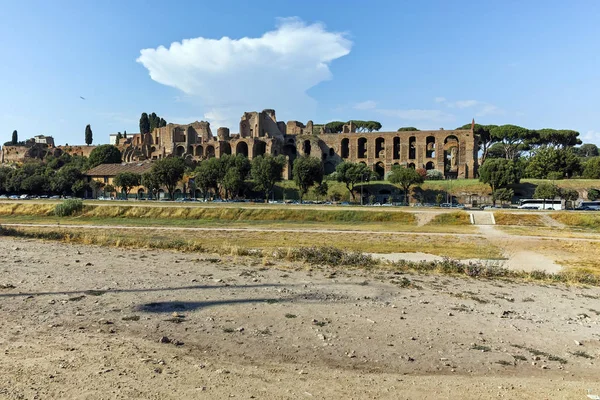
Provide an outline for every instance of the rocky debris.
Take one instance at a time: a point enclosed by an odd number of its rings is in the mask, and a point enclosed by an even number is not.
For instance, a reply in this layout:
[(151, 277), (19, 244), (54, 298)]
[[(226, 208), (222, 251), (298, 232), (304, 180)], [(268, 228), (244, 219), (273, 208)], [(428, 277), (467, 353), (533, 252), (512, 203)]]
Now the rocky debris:
[(12, 289), (17, 288), (14, 285), (10, 284), (0, 284), (0, 289)]
[(159, 343), (161, 343), (166, 344), (171, 343), (171, 338), (170, 340), (167, 336), (163, 336), (159, 339)]

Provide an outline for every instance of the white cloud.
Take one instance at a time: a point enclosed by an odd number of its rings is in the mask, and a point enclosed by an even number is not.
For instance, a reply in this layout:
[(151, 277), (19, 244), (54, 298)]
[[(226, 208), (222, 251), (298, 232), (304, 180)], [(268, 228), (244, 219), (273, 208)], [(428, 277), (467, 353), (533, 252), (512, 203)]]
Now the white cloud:
[(306, 94), (307, 90), (332, 76), (328, 65), (334, 60), (349, 54), (352, 44), (344, 33), (330, 32), (320, 23), (308, 25), (297, 18), (280, 19), (275, 30), (264, 33), (261, 37), (234, 39), (229, 38), (213, 39), (199, 37), (172, 43), (169, 48), (162, 46), (142, 50), (138, 62), (148, 69), (151, 79), (159, 83), (176, 88), (191, 96), (198, 97), (206, 109), (205, 118), (209, 119), (215, 128), (222, 124), (236, 130), (242, 112), (274, 107), (281, 114), (308, 119), (316, 110), (316, 102)]
[(440, 110), (430, 109), (381, 109), (377, 110), (380, 114), (391, 117), (394, 117), (406, 120), (418, 121), (441, 122), (451, 122), (455, 120), (455, 116)]
[(479, 117), (490, 115), (499, 115), (504, 114), (504, 110), (494, 105), (490, 104), (482, 103), (482, 105), (481, 109), (475, 114), (478, 118)]
[(375, 109), (377, 105), (378, 104), (374, 101), (370, 100), (355, 104), (353, 108), (359, 110), (366, 110)]
[(600, 131), (590, 130), (583, 134), (580, 134), (579, 139), (581, 139), (583, 143), (589, 143), (600, 144)]
[(453, 103), (449, 103), (448, 106), (451, 107), (455, 107), (461, 109), (473, 107), (478, 105), (482, 103), (476, 100), (460, 100)]
[(434, 100), (436, 103), (444, 103), (446, 102), (446, 98), (442, 97), (435, 97)]

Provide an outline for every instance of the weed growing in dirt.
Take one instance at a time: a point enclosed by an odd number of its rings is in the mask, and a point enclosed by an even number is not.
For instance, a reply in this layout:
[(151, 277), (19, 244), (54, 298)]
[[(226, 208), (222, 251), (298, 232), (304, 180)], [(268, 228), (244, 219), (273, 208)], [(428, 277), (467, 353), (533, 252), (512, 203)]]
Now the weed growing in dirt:
[(511, 346), (520, 349), (526, 350), (535, 356), (545, 357), (550, 361), (556, 361), (560, 363), (561, 364), (566, 364), (567, 362), (568, 361), (560, 357), (547, 353), (543, 351), (532, 348), (527, 347), (520, 345), (514, 345), (514, 344)]
[(296, 318), (297, 316), (298, 315), (287, 313), (286, 312), (285, 317), (289, 319)]
[(515, 360), (523, 361), (527, 361), (527, 358), (525, 356), (521, 355), (512, 355)]
[(472, 348), (470, 349), (484, 352), (488, 352), (492, 349), (488, 346), (480, 345), (475, 344), (470, 347)]
[(505, 366), (514, 366), (514, 363), (509, 362), (505, 360), (498, 360), (500, 361), (496, 361), (496, 365), (497, 364)]
[(572, 352), (571, 354), (578, 357), (589, 359), (591, 359), (595, 358), (584, 351), (574, 351), (576, 352)]

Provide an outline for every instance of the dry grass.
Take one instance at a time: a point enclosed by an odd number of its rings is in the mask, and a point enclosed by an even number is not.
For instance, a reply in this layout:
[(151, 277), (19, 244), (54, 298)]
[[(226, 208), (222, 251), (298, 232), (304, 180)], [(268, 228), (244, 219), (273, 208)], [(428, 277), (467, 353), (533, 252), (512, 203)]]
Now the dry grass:
[(470, 220), (469, 214), (461, 211), (453, 212), (439, 214), (434, 217), (427, 225), (448, 225), (452, 226), (453, 225), (471, 225)]
[(550, 217), (561, 223), (570, 227), (580, 228), (594, 230), (600, 230), (600, 213), (592, 212), (578, 212), (563, 212), (559, 213), (554, 213), (550, 214)]
[(542, 221), (539, 215), (531, 214), (519, 213), (499, 212), (495, 212), (494, 217), (497, 225), (527, 226), (543, 226), (545, 225)]

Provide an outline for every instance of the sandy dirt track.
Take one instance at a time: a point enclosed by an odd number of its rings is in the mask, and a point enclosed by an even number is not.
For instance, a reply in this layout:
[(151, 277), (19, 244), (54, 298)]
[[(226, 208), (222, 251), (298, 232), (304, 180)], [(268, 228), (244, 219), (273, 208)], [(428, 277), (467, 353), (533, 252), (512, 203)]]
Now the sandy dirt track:
[(310, 398), (471, 399), (494, 398), (535, 399), (584, 399), (587, 387), (600, 391), (598, 360), (600, 353), (600, 288), (578, 288), (407, 274), (398, 275), (390, 271), (350, 271), (340, 268), (310, 268), (300, 265), (249, 258), (80, 246), (0, 237), (0, 250), (5, 255), (0, 265), (0, 398), (14, 399), (53, 398), (104, 399), (122, 398), (159, 399), (234, 398), (287, 399)]

